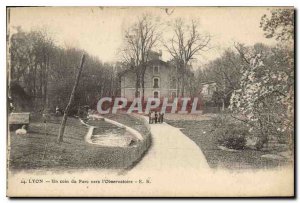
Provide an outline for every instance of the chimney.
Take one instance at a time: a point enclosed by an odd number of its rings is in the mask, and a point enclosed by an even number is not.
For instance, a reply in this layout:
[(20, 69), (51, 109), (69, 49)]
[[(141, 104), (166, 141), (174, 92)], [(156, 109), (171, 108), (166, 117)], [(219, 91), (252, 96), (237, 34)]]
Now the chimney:
[(160, 48), (159, 53), (159, 59), (162, 60), (162, 50)]

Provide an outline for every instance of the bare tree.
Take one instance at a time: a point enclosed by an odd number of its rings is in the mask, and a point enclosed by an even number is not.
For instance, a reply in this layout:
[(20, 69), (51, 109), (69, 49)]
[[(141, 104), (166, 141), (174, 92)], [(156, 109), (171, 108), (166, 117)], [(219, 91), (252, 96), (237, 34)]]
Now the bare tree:
[(157, 44), (158, 40), (160, 37), (160, 33), (158, 30), (158, 25), (150, 15), (145, 14), (138, 19), (137, 23), (133, 24), (125, 33), (125, 47), (122, 51), (122, 56), (124, 61), (128, 66), (129, 68), (133, 70), (136, 75), (136, 79), (135, 96), (138, 97), (138, 88), (142, 87), (142, 99), (144, 99), (144, 78), (145, 74), (150, 58), (150, 54)]
[(239, 88), (239, 82), (241, 75), (240, 71), (242, 66), (244, 62), (245, 63), (239, 54), (228, 48), (220, 57), (212, 61), (206, 65), (204, 70), (200, 73), (205, 77), (204, 80), (211, 82), (215, 82), (217, 86), (217, 90), (215, 93), (213, 100), (218, 101), (222, 104), (222, 110), (226, 109), (225, 108), (225, 103), (229, 104), (229, 100), (231, 95), (233, 91)]
[(210, 35), (200, 33), (198, 23), (194, 20), (192, 20), (191, 25), (187, 26), (183, 21), (183, 20), (179, 18), (174, 22), (173, 28), (174, 36), (169, 40), (164, 43), (164, 46), (171, 55), (179, 68), (181, 73), (180, 76), (182, 79), (181, 86), (181, 93), (184, 97), (184, 91), (186, 71), (188, 67), (189, 62), (197, 55), (204, 51), (209, 50), (209, 44), (211, 39)]

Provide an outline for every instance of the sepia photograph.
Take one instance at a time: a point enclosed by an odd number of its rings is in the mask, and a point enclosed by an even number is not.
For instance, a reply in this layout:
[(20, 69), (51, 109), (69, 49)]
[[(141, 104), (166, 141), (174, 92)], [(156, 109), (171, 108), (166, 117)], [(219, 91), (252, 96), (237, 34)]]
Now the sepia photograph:
[(295, 9), (290, 7), (65, 7), (6, 7), (6, 44), (7, 172), (7, 197), (295, 197), (295, 164), (295, 55)]

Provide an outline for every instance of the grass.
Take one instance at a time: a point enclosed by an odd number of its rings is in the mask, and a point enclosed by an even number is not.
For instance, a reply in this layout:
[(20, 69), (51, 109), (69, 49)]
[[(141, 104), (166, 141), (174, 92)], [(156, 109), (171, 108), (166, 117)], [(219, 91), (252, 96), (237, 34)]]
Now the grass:
[[(56, 143), (56, 137), (58, 133), (61, 119), (61, 117), (57, 118), (52, 118), (47, 124), (45, 129), (45, 124), (40, 121), (42, 119), (36, 119), (30, 123), (30, 126), (27, 135), (23, 136), (16, 135), (14, 131), (10, 131), (10, 154), (9, 163), (10, 169), (16, 170), (31, 169), (78, 169), (89, 168), (93, 169), (97, 168), (108, 169), (125, 169), (132, 166), (140, 157), (148, 146), (143, 143), (138, 143), (138, 146), (134, 148), (108, 147), (98, 146), (89, 144), (84, 141), (84, 137), (87, 132), (87, 128), (80, 124), (78, 120), (74, 118), (68, 118), (64, 135), (64, 141), (61, 143)], [(146, 130), (139, 125), (135, 126), (135, 122), (130, 122), (126, 121), (131, 126), (136, 129), (143, 129), (142, 134)], [(101, 131), (102, 121), (94, 122), (98, 127), (98, 131)], [(134, 117), (130, 120), (134, 121)]]
[(142, 121), (126, 113), (120, 113), (118, 114), (106, 114), (105, 117), (119, 122), (125, 125), (131, 126), (134, 129), (140, 132), (145, 139), (149, 136), (149, 132)]
[(265, 154), (269, 154), (271, 152), (266, 152), (248, 149), (236, 151), (225, 151), (218, 148), (218, 136), (211, 132), (214, 130), (212, 123), (214, 121), (208, 120), (166, 120), (167, 123), (176, 127), (181, 128), (182, 132), (192, 140), (200, 147), (204, 154), (211, 168), (217, 168), (217, 167), (229, 169), (261, 169), (272, 168), (285, 165), (291, 163), (287, 160), (269, 159), (260, 157)]

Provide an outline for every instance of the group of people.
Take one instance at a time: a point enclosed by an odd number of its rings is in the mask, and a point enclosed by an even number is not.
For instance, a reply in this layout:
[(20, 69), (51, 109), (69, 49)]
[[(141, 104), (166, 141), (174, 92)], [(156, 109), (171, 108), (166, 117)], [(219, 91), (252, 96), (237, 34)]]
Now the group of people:
[(156, 123), (163, 123), (164, 117), (164, 113), (159, 113), (161, 112), (157, 113), (155, 110), (155, 112), (151, 111), (150, 110), (148, 115), (149, 117), (149, 124)]

